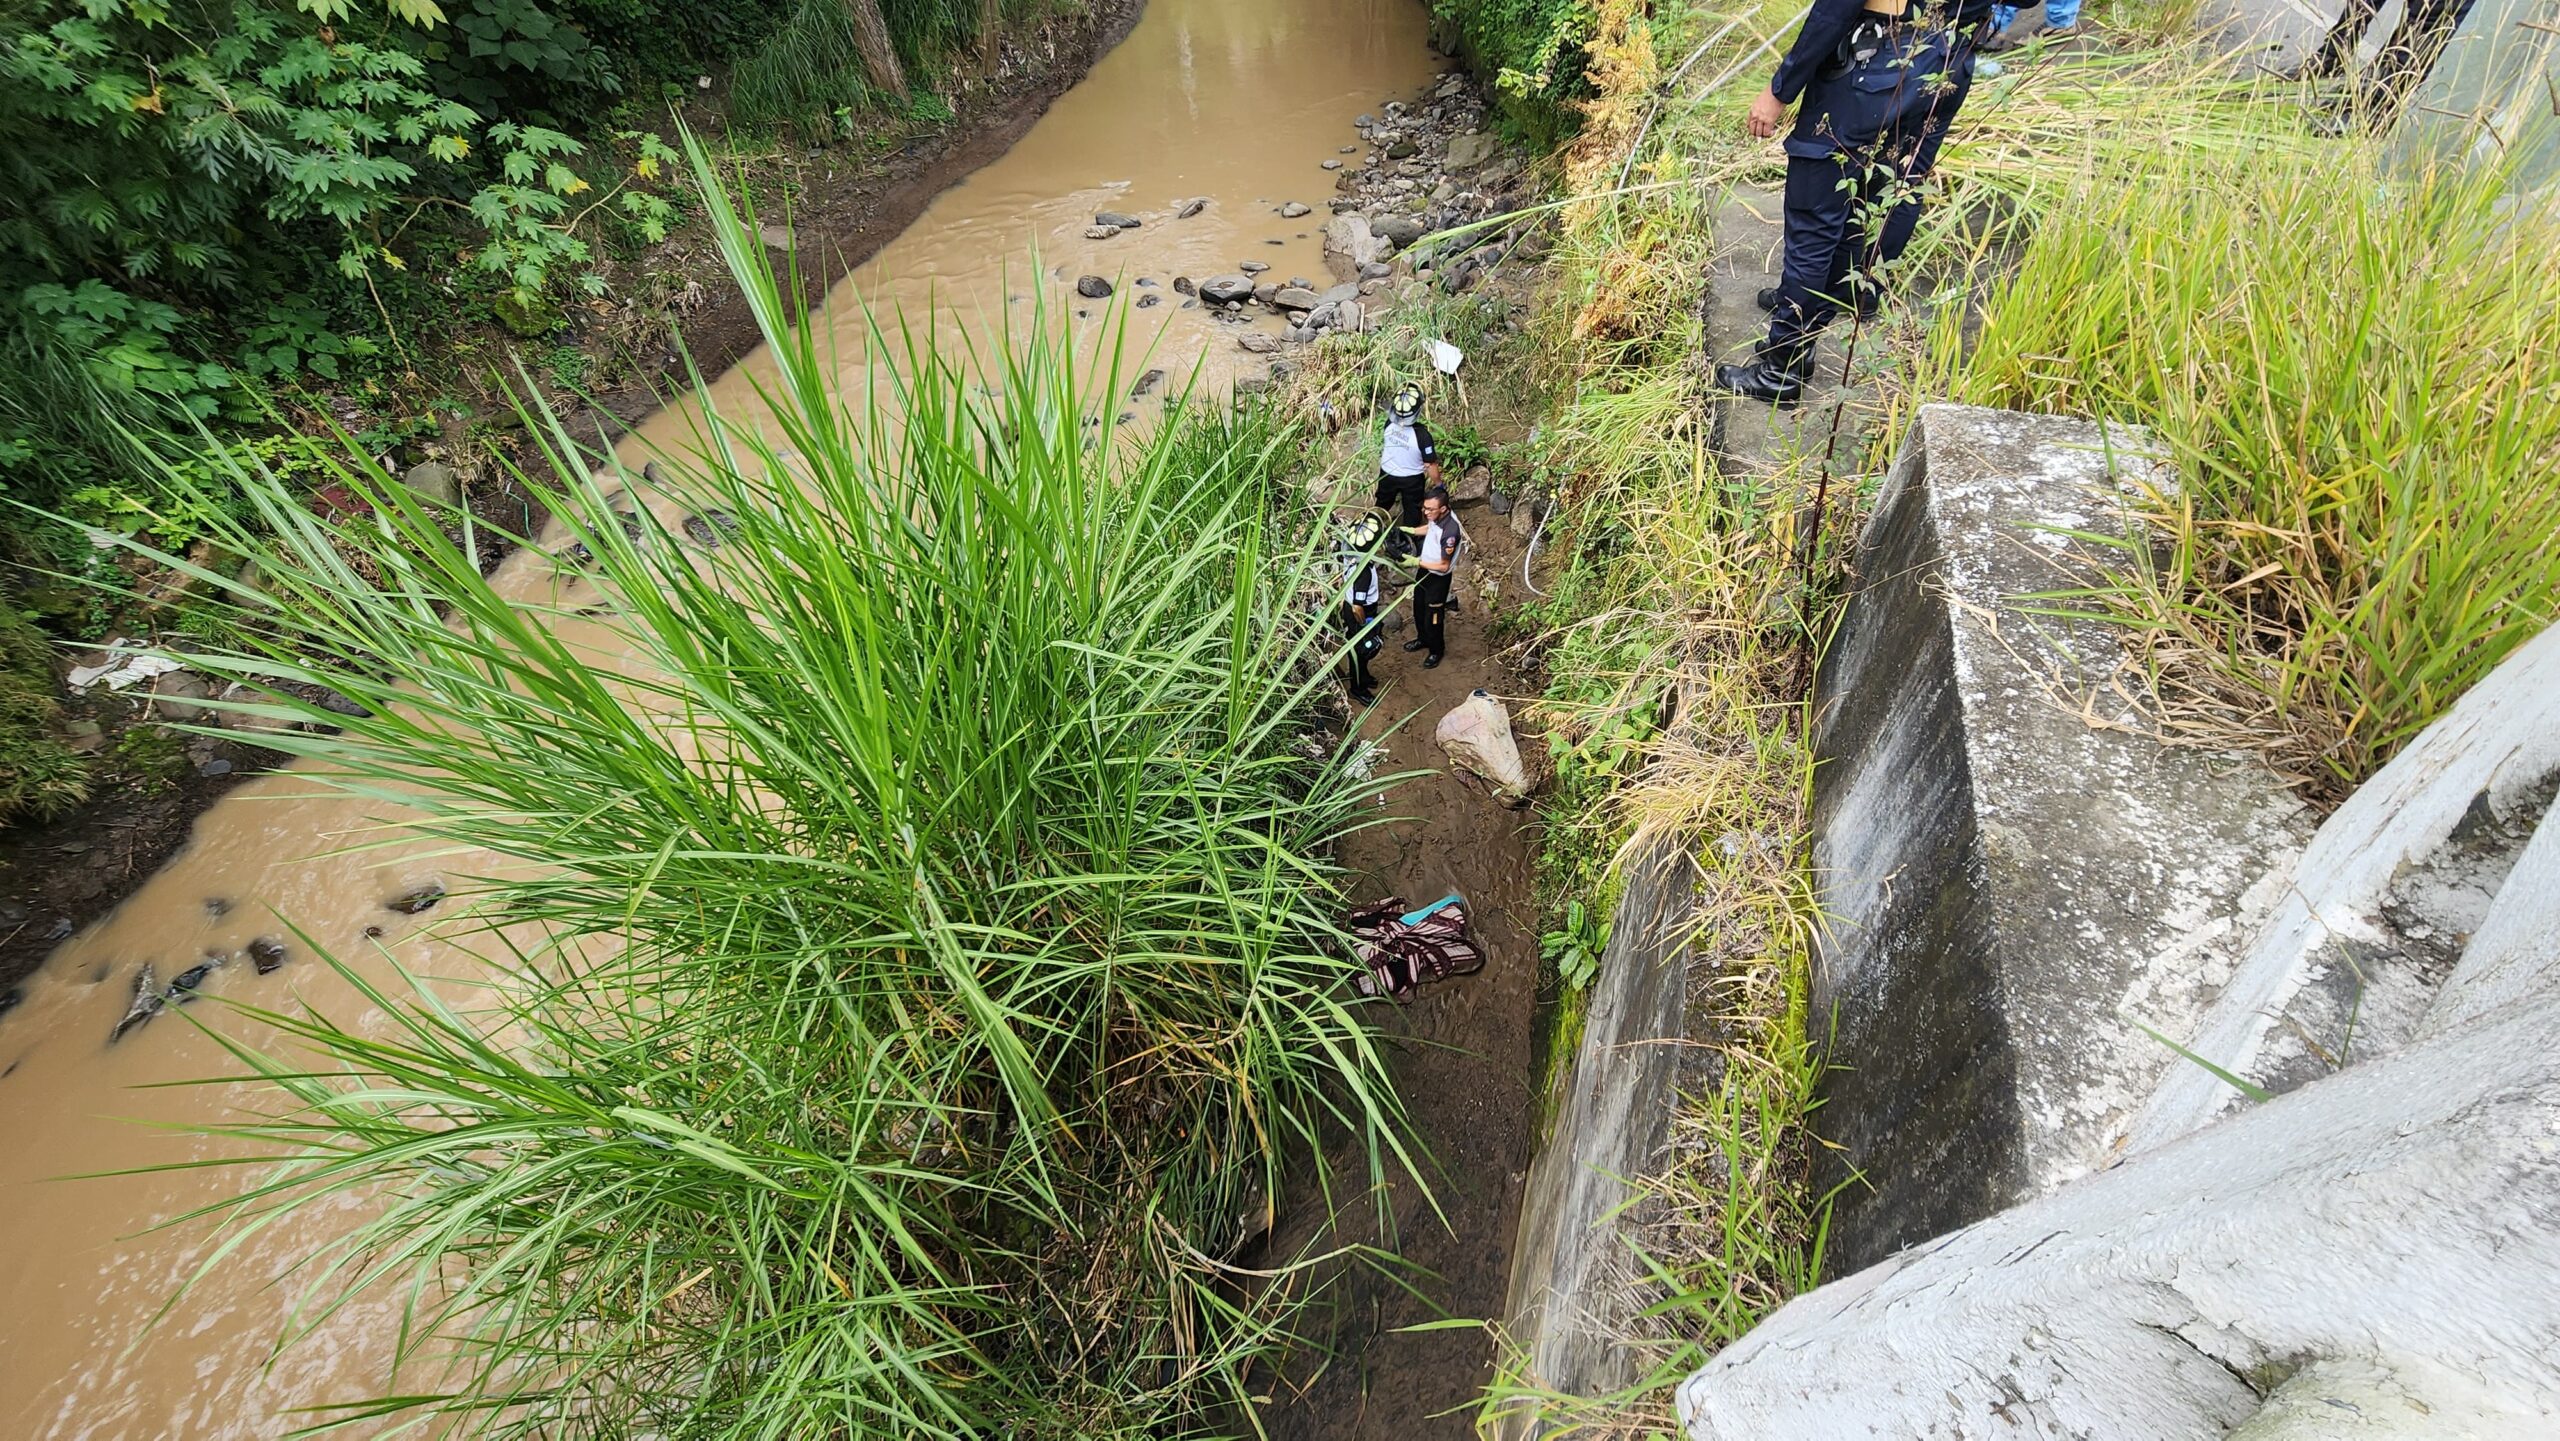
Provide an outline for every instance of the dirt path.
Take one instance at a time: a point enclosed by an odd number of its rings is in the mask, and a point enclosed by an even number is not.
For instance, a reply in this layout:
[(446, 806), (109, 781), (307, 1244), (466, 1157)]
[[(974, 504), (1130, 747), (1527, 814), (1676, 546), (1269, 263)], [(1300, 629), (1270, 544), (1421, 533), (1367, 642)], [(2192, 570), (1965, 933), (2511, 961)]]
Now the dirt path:
[[(1329, 1325), (1334, 1357), (1302, 1392), (1267, 1418), (1275, 1438), (1408, 1441), (1473, 1437), (1472, 1409), (1493, 1361), (1490, 1336), (1476, 1327), (1395, 1335), (1397, 1329), (1450, 1316), (1498, 1321), (1505, 1304), (1512, 1242), (1529, 1154), (1532, 1030), (1538, 962), (1530, 811), (1510, 809), (1453, 773), (1431, 734), (1441, 716), (1481, 686), (1519, 709), (1523, 682), (1491, 657), (1486, 606), (1462, 578), (1462, 610), (1450, 619), (1448, 659), (1433, 671), (1399, 647), (1411, 628), (1391, 635), (1375, 669), (1382, 699), (1362, 730), (1385, 747), (1385, 771), (1431, 770), (1391, 794), (1388, 808), (1404, 820), (1358, 833), (1342, 847), (1355, 898), (1400, 894), (1417, 906), (1458, 889), (1469, 902), (1473, 933), (1489, 955), (1482, 973), (1426, 987), (1403, 1012), (1397, 1074), (1417, 1133), (1441, 1168), (1432, 1190), (1446, 1224), (1413, 1186), (1394, 1188), (1392, 1248), (1427, 1273), (1411, 1278), (1421, 1296), (1365, 1270), (1345, 1279), (1309, 1327), (1321, 1337)], [(1478, 574), (1516, 574), (1521, 546), (1504, 519), (1474, 504), (1461, 508)]]

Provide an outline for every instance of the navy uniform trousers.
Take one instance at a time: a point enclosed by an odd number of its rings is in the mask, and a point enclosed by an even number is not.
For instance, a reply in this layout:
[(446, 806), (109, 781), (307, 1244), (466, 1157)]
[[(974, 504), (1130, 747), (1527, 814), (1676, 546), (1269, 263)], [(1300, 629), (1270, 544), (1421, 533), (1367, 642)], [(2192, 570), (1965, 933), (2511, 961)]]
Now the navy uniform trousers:
[(1932, 171), (1942, 140), (1969, 90), (1972, 70), (1971, 38), (1943, 28), (1922, 29), (1898, 23), (1861, 26), (1844, 48), (1874, 46), (1872, 55), (1824, 70), (1805, 88), (1793, 131), (1784, 143), (1788, 159), (1784, 196), (1784, 258), (1781, 284), (1763, 357), (1801, 375), (1809, 368), (1813, 345), (1847, 299), (1852, 271), (1869, 276), (1898, 259), (1911, 237), (1921, 212), (1920, 187)]

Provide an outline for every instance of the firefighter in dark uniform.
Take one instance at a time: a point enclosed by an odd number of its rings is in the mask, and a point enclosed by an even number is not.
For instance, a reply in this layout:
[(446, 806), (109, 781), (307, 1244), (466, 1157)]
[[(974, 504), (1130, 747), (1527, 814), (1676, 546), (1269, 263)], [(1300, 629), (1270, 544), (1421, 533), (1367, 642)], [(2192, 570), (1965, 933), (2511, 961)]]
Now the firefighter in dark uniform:
[(1371, 704), (1376, 697), (1370, 665), (1384, 644), (1378, 627), (1381, 610), (1381, 566), (1378, 553), (1381, 540), (1388, 530), (1385, 512), (1375, 509), (1343, 530), (1337, 544), (1342, 588), (1338, 598), (1337, 623), (1349, 644), (1344, 663), (1348, 695), (1355, 704)]
[(1752, 105), (1747, 126), (1760, 139), (1773, 135), (1799, 100), (1795, 123), (1784, 145), (1788, 158), (1784, 200), (1784, 258), (1781, 284), (1761, 298), (1772, 315), (1769, 333), (1747, 362), (1717, 366), (1716, 383), (1725, 391), (1782, 405), (1795, 405), (1810, 374), (1817, 337), (1848, 300), (1872, 311), (1878, 274), (1900, 256), (1920, 217), (1919, 189), (1971, 84), (1974, 42), (1988, 22), (1991, 0), (1814, 0), (1801, 30), (1765, 92)]

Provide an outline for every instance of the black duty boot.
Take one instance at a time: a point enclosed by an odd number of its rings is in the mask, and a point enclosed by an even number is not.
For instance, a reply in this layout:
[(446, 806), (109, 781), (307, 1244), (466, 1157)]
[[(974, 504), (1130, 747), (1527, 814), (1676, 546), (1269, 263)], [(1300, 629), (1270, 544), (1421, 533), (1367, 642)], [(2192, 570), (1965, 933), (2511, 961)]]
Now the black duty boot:
[(1805, 378), (1801, 372), (1759, 354), (1744, 363), (1717, 365), (1714, 374), (1715, 384), (1721, 390), (1750, 399), (1766, 402), (1790, 410), (1800, 404)]

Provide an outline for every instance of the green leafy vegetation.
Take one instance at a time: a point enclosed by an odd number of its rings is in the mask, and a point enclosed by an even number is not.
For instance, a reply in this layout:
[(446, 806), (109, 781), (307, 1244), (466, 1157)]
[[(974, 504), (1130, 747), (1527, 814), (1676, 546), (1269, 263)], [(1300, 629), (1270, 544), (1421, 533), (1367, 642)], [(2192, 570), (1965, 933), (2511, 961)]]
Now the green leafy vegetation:
[[(0, 13), (0, 168), (15, 202), (0, 225), (0, 494), (38, 511), (170, 512), (183, 504), (158, 484), (148, 452), (185, 453), (202, 425), (228, 444), (365, 408), (361, 429), (401, 420), (422, 354), (470, 372), (473, 328), (492, 323), (517, 339), (555, 342), (617, 284), (609, 258), (664, 239), (677, 221), (666, 106), (735, 57), (781, 52), (767, 43), (793, 16), (784, 0), (726, 0), (704, 7), (649, 0), (204, 0), (33, 0)], [(856, 132), (940, 122), (952, 114), (928, 82), (1001, 9), (896, 4), (880, 23), (921, 83), (912, 93), (806, 96), (764, 116), (833, 128), (839, 103)], [(85, 564), (78, 536), (13, 509), (0, 529), (0, 574), (22, 590)]]
[[(263, 1228), (362, 1190), (375, 1219), (317, 1260), (316, 1318), (381, 1284), (408, 1296), (410, 1357), (459, 1347), (458, 1383), (368, 1410), (439, 1413), (464, 1435), (1160, 1437), (1229, 1430), (1250, 1408), (1307, 1284), (1292, 1255), (1236, 1262), (1279, 1203), (1323, 1205), (1322, 1142), (1347, 1142), (1359, 1191), (1405, 1160), (1397, 1102), (1335, 925), (1331, 840), (1368, 815), (1380, 788), (1314, 730), (1337, 642), (1299, 599), (1329, 558), (1276, 520), (1273, 499), (1299, 447), (1263, 413), (1179, 404), (1142, 438), (1101, 428), (1126, 384), (1111, 350), (1085, 363), (1044, 323), (983, 358), (931, 335), (872, 334), (900, 379), (848, 395), (826, 339), (777, 288), (752, 223), (714, 194), (714, 222), (778, 366), (753, 414), (705, 410), (699, 449), (544, 497), (567, 522), (554, 595), (503, 594), (415, 497), (355, 456), (329, 462), (372, 504), (368, 523), (331, 528), (260, 472), (235, 478), (258, 512), (225, 540), (274, 536), (256, 591), (230, 591), (245, 648), (195, 658), (216, 676), (325, 685), (368, 707), (353, 717), (278, 699), (267, 711), (344, 728), (277, 735), (332, 784), (397, 805), (414, 831), (501, 858), (473, 890), (499, 981), (470, 997), (361, 983), (389, 1032), (319, 1015), (273, 1016), (287, 1047), (245, 1058), (276, 1086), (273, 1115), (234, 1130), (283, 1162), (232, 1224)], [(554, 629), (570, 610), (612, 637), (601, 646)]]

